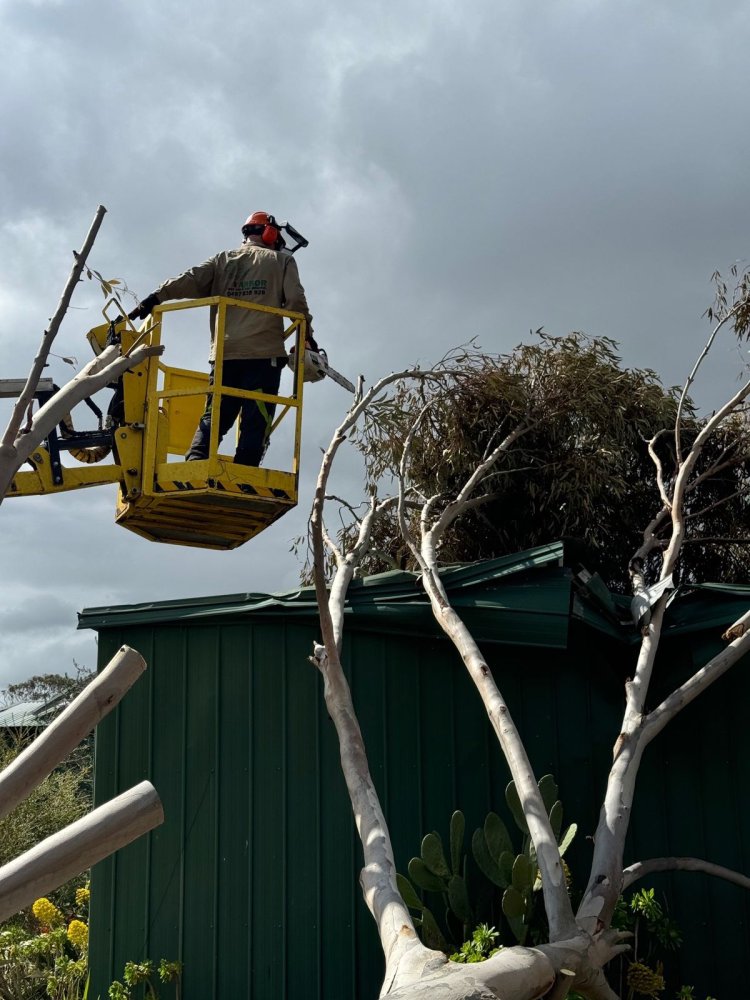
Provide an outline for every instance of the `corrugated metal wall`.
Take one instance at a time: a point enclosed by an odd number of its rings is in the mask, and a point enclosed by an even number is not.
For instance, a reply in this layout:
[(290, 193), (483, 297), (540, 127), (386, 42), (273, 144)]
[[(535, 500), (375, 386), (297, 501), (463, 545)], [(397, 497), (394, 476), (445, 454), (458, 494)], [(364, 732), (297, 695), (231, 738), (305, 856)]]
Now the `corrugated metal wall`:
[[(301, 619), (283, 623), (256, 615), (213, 623), (138, 625), (101, 631), (101, 663), (124, 641), (141, 650), (150, 668), (96, 734), (96, 803), (147, 777), (160, 791), (167, 819), (161, 828), (98, 866), (94, 871), (91, 916), (92, 998), (102, 995), (127, 959), (180, 958), (184, 963), (183, 1000), (224, 1000), (248, 996), (260, 1000), (351, 1000), (377, 997), (383, 965), (375, 928), (355, 882), (362, 859), (340, 770), (334, 729), (325, 712), (317, 673), (306, 659), (317, 629)], [(490, 808), (505, 812), (503, 793), (508, 779), (478, 698), (447, 642), (355, 630), (346, 642), (353, 694), (401, 872), (429, 828), (445, 833), (453, 808), (463, 808), (471, 832)], [(629, 860), (664, 854), (695, 854), (749, 872), (748, 738), (744, 718), (749, 692), (746, 671), (736, 670), (693, 706), (649, 749), (636, 800)], [(488, 647), (487, 652), (539, 774), (552, 771), (558, 779), (568, 820), (576, 819), (582, 829), (571, 858), (574, 871), (587, 872), (591, 833), (619, 719), (626, 654), (621, 647), (579, 626), (573, 628), (571, 652)], [(691, 873), (668, 880), (673, 892), (674, 912), (688, 942), (681, 956), (683, 981), (724, 1000), (735, 997), (750, 927), (747, 892)], [(665, 691), (701, 652), (683, 640), (673, 643), (672, 669), (655, 683)], [(586, 647), (585, 667), (575, 652)]]

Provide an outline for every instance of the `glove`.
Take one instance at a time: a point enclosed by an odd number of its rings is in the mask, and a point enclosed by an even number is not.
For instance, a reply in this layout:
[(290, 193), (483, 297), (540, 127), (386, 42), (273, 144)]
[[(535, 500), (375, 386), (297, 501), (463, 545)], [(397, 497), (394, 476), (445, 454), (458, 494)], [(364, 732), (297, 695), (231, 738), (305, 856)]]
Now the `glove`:
[(319, 353), (320, 349), (316, 341), (312, 335), (308, 334), (306, 337), (305, 348), (311, 350)]
[(144, 320), (150, 315), (156, 305), (160, 304), (160, 300), (156, 293), (152, 293), (143, 299), (129, 315), (130, 319), (136, 319)]

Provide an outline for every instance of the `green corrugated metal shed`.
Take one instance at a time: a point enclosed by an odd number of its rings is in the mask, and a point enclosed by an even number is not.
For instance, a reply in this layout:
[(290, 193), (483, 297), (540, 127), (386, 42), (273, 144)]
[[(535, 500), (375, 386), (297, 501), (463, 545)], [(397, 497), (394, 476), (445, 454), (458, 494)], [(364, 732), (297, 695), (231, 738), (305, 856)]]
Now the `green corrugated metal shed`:
[[(318, 631), (312, 591), (305, 589), (281, 596), (253, 594), (85, 610), (79, 625), (98, 630), (102, 665), (123, 642), (142, 651), (150, 669), (97, 731), (95, 794), (97, 805), (146, 777), (158, 787), (166, 812), (166, 824), (94, 869), (91, 914), (92, 998), (102, 995), (127, 959), (178, 957), (185, 963), (183, 1000), (236, 998), (346, 1000), (377, 997), (383, 964), (374, 926), (355, 882), (362, 859), (339, 766), (336, 735), (324, 709), (317, 672), (306, 660)], [(626, 624), (628, 600), (613, 598), (594, 580), (575, 579), (561, 542), (512, 557), (444, 571), (448, 591), (482, 645), (527, 743), (535, 770), (557, 775), (568, 818), (578, 820), (584, 834), (592, 831), (621, 713), (623, 680), (631, 670), (638, 636)], [(398, 867), (403, 871), (427, 829), (445, 830), (453, 808), (462, 807), (472, 830), (492, 807), (503, 814), (508, 775), (476, 694), (450, 644), (439, 634), (416, 576), (391, 573), (353, 583), (348, 604), (344, 658), (373, 773), (390, 826)], [(745, 720), (749, 681), (740, 665), (683, 714), (647, 752), (636, 800), (628, 860), (663, 854), (692, 854), (750, 871), (750, 809), (740, 790), (747, 786), (749, 759)], [(666, 880), (688, 944), (681, 956), (683, 980), (725, 1000), (739, 980), (750, 922), (748, 896), (734, 887), (685, 873)], [(669, 609), (664, 649), (654, 684), (655, 698), (668, 691), (719, 645), (718, 634), (750, 604), (750, 588), (705, 587), (679, 594)], [(572, 859), (575, 871), (586, 872), (590, 849), (582, 835)]]

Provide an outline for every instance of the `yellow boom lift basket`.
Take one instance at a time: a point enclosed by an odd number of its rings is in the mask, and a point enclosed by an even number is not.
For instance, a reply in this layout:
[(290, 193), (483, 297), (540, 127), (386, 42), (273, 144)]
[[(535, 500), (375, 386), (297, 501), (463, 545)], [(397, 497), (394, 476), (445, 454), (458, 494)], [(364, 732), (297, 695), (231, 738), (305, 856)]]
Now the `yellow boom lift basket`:
[[(184, 458), (207, 403), (209, 374), (168, 366), (156, 355), (123, 376), (124, 420), (112, 431), (117, 464), (100, 467), (64, 468), (50, 460), (51, 448), (38, 448), (32, 457), (32, 471), (21, 471), (16, 475), (8, 496), (57, 492), (110, 482), (119, 482), (116, 522), (150, 540), (216, 549), (231, 549), (245, 543), (297, 504), (302, 417), (305, 323), (303, 314), (218, 296), (159, 305), (138, 332), (126, 323), (121, 334), (122, 350), (126, 353), (136, 341), (160, 344), (171, 312), (216, 307), (216, 347), (215, 380), (211, 390), (212, 420), (208, 459), (186, 462)], [(224, 387), (221, 380), (226, 312), (230, 307), (274, 313), (289, 321), (284, 335), (295, 340), (297, 362), (290, 397)], [(273, 434), (284, 419), (294, 420), (290, 469), (272, 469), (240, 465), (218, 451), (218, 413), (224, 395), (276, 404), (278, 412), (269, 432)], [(97, 354), (105, 345), (109, 324), (92, 329), (88, 336)]]

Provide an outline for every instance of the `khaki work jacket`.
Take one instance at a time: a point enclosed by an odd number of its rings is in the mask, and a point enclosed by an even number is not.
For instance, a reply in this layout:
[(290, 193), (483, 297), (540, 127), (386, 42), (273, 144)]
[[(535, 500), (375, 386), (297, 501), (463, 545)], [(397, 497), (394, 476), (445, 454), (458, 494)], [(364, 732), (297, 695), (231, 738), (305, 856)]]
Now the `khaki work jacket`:
[[(296, 262), (290, 254), (273, 250), (265, 246), (260, 239), (251, 237), (237, 249), (222, 252), (176, 277), (165, 281), (156, 291), (160, 301), (187, 298), (197, 298), (219, 295), (303, 313), (307, 321), (307, 334), (312, 332), (312, 321)], [(227, 308), (225, 327), (224, 360), (282, 357), (286, 353), (283, 335), (283, 317), (259, 311)], [(216, 306), (211, 306), (211, 361), (215, 360)]]

